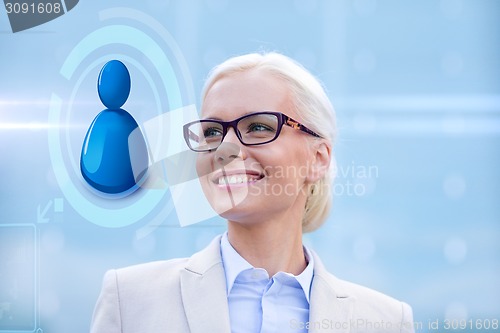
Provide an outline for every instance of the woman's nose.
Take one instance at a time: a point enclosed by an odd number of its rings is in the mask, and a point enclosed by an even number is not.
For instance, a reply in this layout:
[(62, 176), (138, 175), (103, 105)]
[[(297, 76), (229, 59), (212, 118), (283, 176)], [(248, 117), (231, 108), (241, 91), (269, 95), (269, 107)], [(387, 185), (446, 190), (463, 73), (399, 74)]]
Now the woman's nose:
[(240, 146), (240, 142), (233, 128), (229, 128), (225, 136), (223, 141), (217, 149), (216, 149), (214, 157), (216, 163), (220, 166), (225, 166), (237, 157), (238, 157), (241, 151)]
[(231, 142), (227, 142), (224, 140), (216, 150), (214, 156), (214, 162), (218, 167), (222, 167), (228, 164), (240, 155), (241, 150), (239, 145)]

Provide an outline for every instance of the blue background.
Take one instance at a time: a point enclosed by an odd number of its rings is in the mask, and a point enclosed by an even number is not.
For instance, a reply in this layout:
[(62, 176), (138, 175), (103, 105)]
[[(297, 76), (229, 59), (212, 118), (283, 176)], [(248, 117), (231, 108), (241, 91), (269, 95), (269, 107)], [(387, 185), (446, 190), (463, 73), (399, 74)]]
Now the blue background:
[[(298, 60), (323, 82), (338, 114), (339, 134), (335, 150), (339, 173), (336, 183), (333, 211), (325, 225), (318, 231), (303, 237), (306, 244), (317, 251), (330, 271), (337, 276), (387, 293), (412, 305), (415, 319), (428, 332), (428, 322), (447, 319), (500, 319), (500, 139), (500, 2), (492, 0), (391, 1), (387, 0), (277, 1), (81, 1), (72, 11), (44, 25), (13, 35), (3, 7), (0, 11), (0, 234), (14, 234), (12, 225), (35, 225), (35, 248), (23, 263), (38, 266), (18, 272), (0, 264), (0, 284), (26, 273), (33, 277), (20, 283), (36, 284), (32, 304), (20, 311), (28, 315), (27, 326), (47, 332), (87, 332), (105, 270), (153, 260), (188, 256), (204, 247), (216, 235), (226, 230), (223, 222), (216, 219), (181, 229), (174, 212), (167, 214), (157, 226), (147, 225), (158, 209), (134, 224), (121, 228), (106, 228), (90, 222), (69, 204), (57, 183), (49, 152), (48, 131), (52, 130), (48, 120), (51, 95), (56, 92), (67, 104), (73, 82), (63, 80), (59, 72), (70, 51), (87, 35), (109, 23), (99, 19), (98, 12), (115, 7), (134, 8), (154, 18), (172, 35), (190, 73), (184, 86), (185, 102), (199, 103), (199, 95), (208, 70), (228, 57), (261, 50), (277, 50)], [(94, 68), (81, 84), (75, 98), (69, 127), (65, 129), (69, 160), (77, 157), (86, 131), (93, 118), (104, 108), (97, 98), (96, 83), (99, 67)], [(132, 92), (124, 107), (141, 123), (154, 116), (155, 101), (139, 70), (131, 65)], [(141, 63), (147, 61), (135, 50), (120, 47), (119, 52)], [(13, 241), (0, 243), (3, 262), (8, 261)], [(111, 45), (98, 55), (111, 54), (118, 51)], [(0, 292), (0, 311), (7, 299)], [(122, 19), (121, 24), (135, 24)]]

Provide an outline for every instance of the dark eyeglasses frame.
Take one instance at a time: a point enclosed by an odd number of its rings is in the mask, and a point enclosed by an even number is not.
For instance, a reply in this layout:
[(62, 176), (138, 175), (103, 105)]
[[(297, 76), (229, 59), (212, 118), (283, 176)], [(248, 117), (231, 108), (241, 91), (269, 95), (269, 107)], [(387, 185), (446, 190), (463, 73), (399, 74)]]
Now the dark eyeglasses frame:
[[(233, 128), (239, 140), (243, 145), (248, 146), (260, 145), (269, 143), (277, 139), (281, 132), (283, 125), (286, 125), (294, 129), (302, 131), (315, 137), (322, 138), (320, 135), (309, 129), (304, 125), (290, 117), (280, 112), (268, 111), (262, 111), (258, 112), (254, 112), (243, 116), (228, 122), (214, 119), (204, 119), (190, 122), (184, 125), (183, 128), (184, 138), (189, 148), (196, 152), (207, 152), (218, 148), (223, 141), (230, 127)], [(267, 114), (276, 116), (278, 120), (278, 123), (275, 137), (268, 141), (256, 143), (244, 143), (241, 134), (237, 128), (237, 125), (240, 120), (256, 115), (260, 115), (262, 114)], [(210, 149), (195, 149), (189, 144), (190, 134), (189, 127), (193, 124), (198, 123), (202, 123), (204, 122), (217, 123), (221, 125), (223, 130), (221, 141), (218, 146)]]

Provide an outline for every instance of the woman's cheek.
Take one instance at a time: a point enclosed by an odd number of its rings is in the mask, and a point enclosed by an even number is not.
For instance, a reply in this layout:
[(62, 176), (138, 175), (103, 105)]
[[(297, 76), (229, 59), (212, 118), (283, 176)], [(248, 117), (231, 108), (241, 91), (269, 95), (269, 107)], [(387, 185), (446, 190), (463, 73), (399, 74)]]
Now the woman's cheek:
[(210, 163), (212, 154), (208, 153), (196, 153), (198, 154), (196, 158), (196, 170), (199, 178), (205, 177), (205, 176), (209, 174), (213, 171)]

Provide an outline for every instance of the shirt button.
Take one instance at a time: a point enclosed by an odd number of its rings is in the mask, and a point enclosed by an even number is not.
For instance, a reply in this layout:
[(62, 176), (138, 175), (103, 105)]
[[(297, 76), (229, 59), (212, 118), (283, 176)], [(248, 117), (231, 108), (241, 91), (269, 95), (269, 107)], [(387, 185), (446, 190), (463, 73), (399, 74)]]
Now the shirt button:
[(261, 276), (260, 275), (258, 271), (253, 271), (251, 275), (251, 276), (253, 279), (257, 279)]

